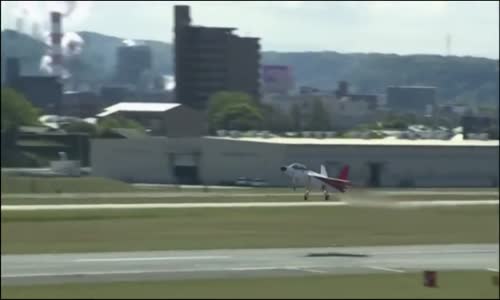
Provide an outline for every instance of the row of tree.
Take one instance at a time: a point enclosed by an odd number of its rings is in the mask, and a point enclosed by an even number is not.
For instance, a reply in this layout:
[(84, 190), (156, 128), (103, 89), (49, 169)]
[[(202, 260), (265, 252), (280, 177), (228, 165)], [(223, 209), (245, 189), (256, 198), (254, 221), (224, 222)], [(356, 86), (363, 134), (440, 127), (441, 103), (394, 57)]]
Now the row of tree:
[[(223, 91), (215, 94), (209, 99), (208, 114), (209, 127), (212, 133), (219, 129), (234, 130), (268, 130), (279, 133), (289, 131), (323, 131), (332, 130), (331, 120), (322, 102), (318, 99), (312, 100), (312, 107), (305, 112), (296, 104), (292, 105), (288, 113), (281, 112), (271, 106), (260, 103), (247, 94), (239, 92)], [(23, 126), (33, 126), (40, 125), (39, 118), (41, 111), (36, 108), (22, 95), (9, 88), (1, 90), (1, 130), (11, 130)], [(102, 118), (96, 126), (83, 121), (66, 124), (61, 127), (68, 132), (88, 133), (91, 137), (106, 136), (113, 128), (131, 128), (144, 131), (143, 127), (137, 122), (118, 116)], [(408, 125), (417, 123), (432, 126), (444, 126), (448, 127), (457, 126), (458, 124), (448, 124), (447, 120), (426, 119), (418, 118), (414, 115), (397, 115), (389, 114), (377, 123), (360, 125), (358, 129), (406, 129)]]
[[(39, 119), (42, 111), (35, 107), (21, 94), (10, 88), (2, 88), (1, 93), (1, 127), (2, 131), (14, 131), (23, 126), (41, 126)], [(73, 133), (86, 133), (93, 137), (106, 135), (111, 130), (115, 128), (131, 128), (141, 130), (145, 130), (140, 124), (132, 120), (119, 116), (112, 116), (101, 119), (97, 125), (92, 124), (82, 121), (77, 121), (61, 125), (61, 129)]]
[(260, 103), (247, 94), (239, 92), (227, 91), (215, 93), (209, 100), (208, 113), (209, 126), (212, 132), (219, 129), (234, 130), (269, 130), (275, 132), (310, 130), (331, 130), (332, 126), (327, 112), (319, 99), (313, 100), (313, 105), (310, 112), (303, 112), (297, 104), (292, 105), (289, 113), (285, 113), (278, 110), (269, 105)]

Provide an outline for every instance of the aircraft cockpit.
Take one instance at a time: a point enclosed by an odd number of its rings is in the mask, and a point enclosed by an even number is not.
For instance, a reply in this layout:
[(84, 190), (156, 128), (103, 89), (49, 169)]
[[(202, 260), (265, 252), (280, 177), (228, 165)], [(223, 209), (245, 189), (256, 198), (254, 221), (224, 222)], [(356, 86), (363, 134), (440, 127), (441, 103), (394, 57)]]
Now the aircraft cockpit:
[(295, 170), (307, 170), (306, 166), (302, 164), (297, 163), (293, 163), (295, 164), (292, 164), (291, 168)]

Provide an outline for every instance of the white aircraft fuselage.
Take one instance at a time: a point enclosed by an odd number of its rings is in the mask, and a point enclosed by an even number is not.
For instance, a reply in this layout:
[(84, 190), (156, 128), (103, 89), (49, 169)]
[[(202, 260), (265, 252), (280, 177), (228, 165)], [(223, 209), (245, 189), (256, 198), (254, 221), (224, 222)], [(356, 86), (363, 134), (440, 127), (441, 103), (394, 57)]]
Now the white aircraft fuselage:
[(330, 178), (327, 173), (325, 167), (321, 165), (321, 174), (308, 169), (303, 165), (298, 163), (294, 163), (287, 166), (282, 166), (280, 169), (283, 173), (291, 179), (294, 190), (298, 186), (304, 186), (306, 190), (304, 197), (305, 200), (307, 200), (309, 192), (314, 189), (321, 190), (325, 195), (325, 200), (329, 200), (329, 192), (345, 192), (347, 188), (351, 186), (350, 182), (347, 178), (349, 168), (346, 165), (341, 172), (338, 178)]

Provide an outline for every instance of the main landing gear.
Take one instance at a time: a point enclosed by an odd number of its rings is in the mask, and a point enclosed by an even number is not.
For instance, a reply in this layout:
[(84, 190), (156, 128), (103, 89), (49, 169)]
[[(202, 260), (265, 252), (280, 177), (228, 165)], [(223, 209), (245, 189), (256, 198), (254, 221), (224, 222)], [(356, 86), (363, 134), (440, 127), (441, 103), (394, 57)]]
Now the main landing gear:
[[(324, 191), (324, 200), (326, 201), (330, 200), (330, 195), (325, 189)], [(308, 190), (307, 189), (304, 195), (304, 200), (308, 200), (310, 191)]]

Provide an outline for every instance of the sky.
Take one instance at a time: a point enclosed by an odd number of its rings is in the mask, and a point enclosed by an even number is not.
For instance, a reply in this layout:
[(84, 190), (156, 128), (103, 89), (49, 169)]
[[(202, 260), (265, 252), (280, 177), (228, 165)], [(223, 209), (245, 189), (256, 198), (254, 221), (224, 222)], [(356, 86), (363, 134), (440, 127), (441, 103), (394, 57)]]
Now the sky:
[(499, 58), (499, 1), (352, 1), (251, 1), (247, 2), (233, 1), (92, 1), (48, 1), (46, 5), (40, 1), (1, 1), (1, 29), (16, 28), (16, 17), (22, 13), (21, 7), (27, 7), (29, 17), (23, 16), (31, 21), (47, 22), (48, 11), (54, 9), (68, 9), (71, 2), (77, 3), (72, 12), (64, 21), (64, 29), (68, 31), (91, 31), (133, 40), (154, 40), (172, 42), (173, 6), (178, 3), (191, 5), (191, 15), (194, 25), (236, 27), (238, 35), (260, 37), (263, 51), (335, 51), (343, 53), (359, 53), (432, 54), (443, 55), (447, 53), (447, 36), (449, 36), (449, 47), (451, 55)]

